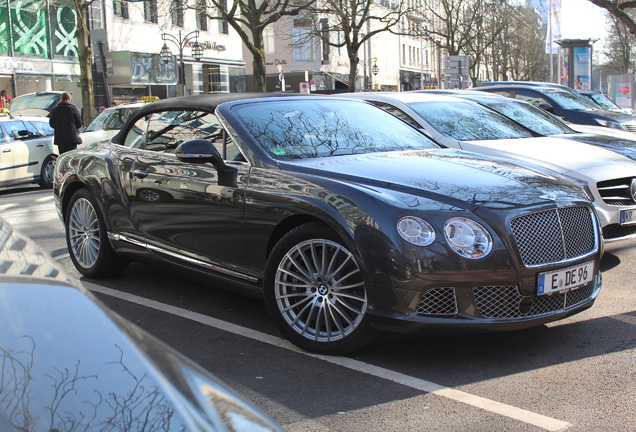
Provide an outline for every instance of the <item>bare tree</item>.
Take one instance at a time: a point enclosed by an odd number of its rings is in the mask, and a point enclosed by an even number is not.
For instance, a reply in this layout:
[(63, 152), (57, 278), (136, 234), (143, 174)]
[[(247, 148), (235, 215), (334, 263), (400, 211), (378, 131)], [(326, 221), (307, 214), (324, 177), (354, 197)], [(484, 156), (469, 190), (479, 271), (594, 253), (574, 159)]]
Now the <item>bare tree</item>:
[(82, 101), (83, 110), (82, 115), (84, 125), (88, 125), (93, 119), (95, 112), (94, 89), (92, 70), (92, 63), (93, 59), (92, 48), (90, 42), (90, 34), (88, 22), (90, 16), (89, 11), (91, 4), (96, 0), (71, 0), (77, 16), (76, 32), (76, 36), (78, 43), (78, 54), (80, 69), (80, 78)]
[(276, 22), (285, 16), (295, 16), (312, 5), (317, 0), (234, 0), (230, 3), (226, 0), (192, 0), (191, 4), (186, 5), (187, 8), (204, 11), (209, 19), (227, 22), (237, 33), (253, 57), (253, 66), (254, 88), (256, 92), (266, 92), (266, 58), (264, 48), (264, 33), (267, 26)]
[[(315, 16), (328, 17), (327, 24), (323, 25), (324, 21), (314, 20), (315, 27), (314, 34), (318, 35), (324, 44), (335, 47), (346, 48), (349, 61), (349, 79), (348, 88), (349, 92), (355, 92), (358, 64), (360, 60), (359, 49), (375, 35), (388, 31), (397, 34), (407, 34), (398, 28), (402, 18), (413, 12), (404, 1), (393, 2), (393, 6), (387, 1), (385, 6), (379, 5), (373, 0), (322, 0), (313, 7), (311, 11)], [(341, 38), (333, 38), (333, 34), (339, 34)]]
[(636, 36), (629, 32), (628, 28), (619, 20), (611, 14), (608, 18), (608, 36), (606, 41), (604, 54), (607, 58), (607, 62), (604, 66), (606, 74), (626, 74), (633, 63), (633, 60), (636, 54)]
[(630, 14), (636, 7), (636, 1), (626, 1), (622, 2), (611, 0), (588, 0), (593, 4), (606, 10), (625, 26), (633, 35), (636, 35), (636, 23)]

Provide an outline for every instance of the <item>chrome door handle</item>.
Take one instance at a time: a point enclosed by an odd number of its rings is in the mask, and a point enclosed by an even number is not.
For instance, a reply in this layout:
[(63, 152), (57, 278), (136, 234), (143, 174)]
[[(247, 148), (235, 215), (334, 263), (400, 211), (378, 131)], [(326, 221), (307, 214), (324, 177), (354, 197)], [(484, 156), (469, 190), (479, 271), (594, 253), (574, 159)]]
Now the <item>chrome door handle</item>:
[(133, 176), (140, 179), (146, 178), (149, 174), (147, 171), (141, 170), (133, 170), (132, 173)]

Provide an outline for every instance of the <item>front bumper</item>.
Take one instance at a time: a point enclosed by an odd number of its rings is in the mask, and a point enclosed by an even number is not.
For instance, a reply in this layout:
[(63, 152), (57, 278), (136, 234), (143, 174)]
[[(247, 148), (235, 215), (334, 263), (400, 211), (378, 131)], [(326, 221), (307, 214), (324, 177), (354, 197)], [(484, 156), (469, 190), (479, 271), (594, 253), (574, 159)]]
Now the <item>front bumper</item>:
[(449, 332), (493, 331), (517, 330), (556, 321), (578, 313), (592, 306), (600, 291), (603, 279), (599, 271), (592, 281), (577, 288), (545, 295), (522, 296), (516, 286), (464, 287), (446, 287), (434, 288), (419, 292), (372, 284), (368, 284), (369, 298), (374, 300), (369, 306), (369, 312), (373, 317), (374, 327), (387, 331), (400, 332), (431, 331), (437, 334)]

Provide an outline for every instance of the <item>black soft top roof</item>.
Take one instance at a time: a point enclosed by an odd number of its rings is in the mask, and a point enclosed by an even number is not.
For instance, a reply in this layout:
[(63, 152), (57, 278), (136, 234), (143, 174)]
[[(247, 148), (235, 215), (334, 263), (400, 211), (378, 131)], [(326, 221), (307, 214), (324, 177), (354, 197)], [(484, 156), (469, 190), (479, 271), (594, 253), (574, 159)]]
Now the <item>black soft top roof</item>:
[(272, 97), (308, 96), (291, 93), (270, 93), (256, 92), (254, 93), (227, 93), (211, 94), (188, 96), (169, 98), (146, 104), (129, 117), (126, 123), (122, 128), (112, 139), (113, 142), (120, 143), (121, 133), (129, 129), (129, 125), (135, 122), (139, 119), (153, 113), (169, 110), (193, 110), (213, 112), (218, 105), (227, 102), (246, 99), (252, 99)]

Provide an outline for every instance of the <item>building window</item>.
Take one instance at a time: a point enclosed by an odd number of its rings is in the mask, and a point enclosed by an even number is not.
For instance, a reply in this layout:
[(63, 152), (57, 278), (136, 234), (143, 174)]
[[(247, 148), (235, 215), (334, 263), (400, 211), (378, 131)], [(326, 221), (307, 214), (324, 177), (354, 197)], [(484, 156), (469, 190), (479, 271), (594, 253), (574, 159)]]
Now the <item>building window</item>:
[(184, 23), (183, 4), (183, 0), (173, 0), (171, 4), (171, 21), (173, 26), (183, 27)]
[(265, 54), (275, 54), (275, 46), (274, 29), (272, 24), (264, 29), (263, 35), (264, 49)]
[(294, 55), (295, 61), (309, 61), (313, 60), (312, 44), (311, 35), (312, 31), (311, 22), (307, 20), (294, 20), (293, 38), (294, 50)]
[(158, 23), (157, 4), (157, 0), (146, 0), (143, 2), (144, 6), (144, 19), (149, 22)]
[(197, 29), (204, 31), (208, 31), (207, 20), (207, 11), (206, 7), (205, 2), (202, 1), (197, 4), (196, 11), (196, 23)]
[(113, 8), (115, 16), (119, 16), (123, 19), (129, 19), (128, 5), (126, 1), (124, 0), (114, 0), (113, 3)]
[[(229, 32), (228, 22), (225, 20), (218, 20), (219, 26), (219, 33), (224, 34), (228, 34)], [(222, 5), (222, 10), (227, 11), (227, 0), (221, 0), (218, 2)], [(221, 12), (219, 12), (219, 16), (221, 16)]]
[(321, 26), (321, 36), (323, 40), (322, 43), (322, 60), (323, 64), (329, 64), (330, 60), (330, 53), (329, 36), (330, 38), (328, 19), (324, 18), (320, 20)]

